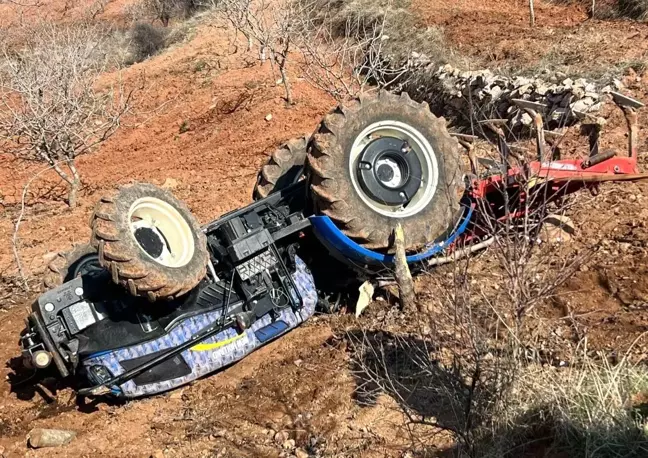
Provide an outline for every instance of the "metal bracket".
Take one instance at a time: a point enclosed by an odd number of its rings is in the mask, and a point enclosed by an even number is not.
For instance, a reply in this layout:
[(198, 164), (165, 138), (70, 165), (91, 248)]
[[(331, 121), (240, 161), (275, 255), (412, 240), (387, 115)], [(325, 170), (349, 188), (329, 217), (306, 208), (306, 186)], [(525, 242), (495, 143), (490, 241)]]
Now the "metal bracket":
[(542, 112), (545, 112), (548, 108), (548, 106), (544, 104), (521, 99), (513, 99), (510, 101), (519, 108), (524, 110), (533, 118), (536, 134), (537, 151), (538, 159), (542, 163), (545, 159), (545, 149), (544, 126), (544, 122), (542, 116)]
[(639, 130), (638, 121), (638, 110), (645, 106), (643, 103), (633, 98), (617, 92), (611, 92), (611, 95), (615, 104), (623, 111), (629, 131), (629, 143), (628, 147), (629, 157), (637, 159), (638, 155), (638, 134)]

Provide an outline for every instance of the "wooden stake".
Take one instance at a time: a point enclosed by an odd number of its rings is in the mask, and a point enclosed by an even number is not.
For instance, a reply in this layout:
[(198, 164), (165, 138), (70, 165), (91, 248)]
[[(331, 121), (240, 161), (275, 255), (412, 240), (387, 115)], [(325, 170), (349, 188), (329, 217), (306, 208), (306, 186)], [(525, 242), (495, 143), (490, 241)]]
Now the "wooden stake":
[(534, 27), (535, 25), (535, 17), (534, 4), (534, 0), (529, 0), (530, 16), (530, 23), (531, 27)]
[(396, 252), (395, 257), (395, 274), (397, 283), (400, 293), (401, 306), (406, 313), (413, 313), (417, 311), (413, 279), (407, 262), (405, 250), (405, 243), (404, 230), (399, 222), (394, 232)]

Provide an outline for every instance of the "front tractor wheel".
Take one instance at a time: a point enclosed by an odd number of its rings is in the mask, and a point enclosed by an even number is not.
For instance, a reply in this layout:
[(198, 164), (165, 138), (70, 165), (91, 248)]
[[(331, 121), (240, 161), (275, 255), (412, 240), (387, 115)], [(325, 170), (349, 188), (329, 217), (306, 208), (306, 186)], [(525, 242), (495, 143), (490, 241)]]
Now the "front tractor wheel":
[(103, 197), (96, 206), (91, 222), (92, 231), (91, 244), (97, 251), (101, 265), (111, 273), (113, 281), (126, 287), (132, 295), (145, 297), (152, 301), (160, 299), (172, 299), (186, 293), (195, 287), (205, 276), (208, 259), (205, 235), (187, 207), (167, 191), (150, 184), (136, 184), (123, 187), (113, 194)]
[(407, 248), (413, 251), (443, 236), (453, 228), (460, 214), (460, 202), (463, 192), (463, 175), (460, 163), (458, 143), (448, 133), (444, 120), (434, 117), (426, 104), (415, 103), (405, 94), (398, 96), (381, 90), (377, 95), (359, 99), (338, 108), (326, 116), (314, 136), (309, 149), (308, 163), (311, 174), (311, 189), (316, 211), (332, 218), (347, 235), (367, 248), (384, 250), (391, 247), (393, 230), (398, 222), (403, 225)]

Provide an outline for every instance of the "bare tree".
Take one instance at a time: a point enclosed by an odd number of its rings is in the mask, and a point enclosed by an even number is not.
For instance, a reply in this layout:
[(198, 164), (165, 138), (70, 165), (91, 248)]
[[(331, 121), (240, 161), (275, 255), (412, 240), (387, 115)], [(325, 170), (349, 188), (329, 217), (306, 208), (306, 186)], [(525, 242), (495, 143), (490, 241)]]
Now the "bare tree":
[[(376, 10), (366, 15), (344, 12), (340, 14), (344, 19), (332, 14), (318, 2), (302, 8), (297, 37), (297, 45), (303, 56), (303, 72), (308, 82), (339, 100), (357, 96), (370, 88), (382, 88), (391, 87), (397, 83), (401, 85), (406, 83), (411, 68), (409, 60), (402, 55), (396, 58), (388, 48), (393, 38), (388, 30), (403, 28), (403, 10), (392, 10), (390, 1), (382, 5), (377, 3)], [(400, 46), (407, 47), (407, 40), (401, 40)], [(412, 49), (400, 53), (407, 55)], [(397, 19), (402, 23), (396, 25)]]
[(58, 26), (47, 24), (40, 24), (32, 30), (28, 42), (23, 45), (5, 45), (2, 50), (0, 65), (0, 141), (4, 149), (23, 159), (43, 162), (51, 166), (69, 186), (68, 205), (75, 208), (81, 179), (74, 161), (81, 155), (88, 153), (111, 136), (119, 126), (122, 116), (130, 110), (132, 92), (126, 92), (120, 79), (111, 85), (98, 81), (102, 74), (109, 66), (109, 55), (104, 47), (105, 36), (100, 28), (80, 26)]
[(167, 28), (172, 18), (187, 18), (193, 14), (199, 9), (212, 7), (216, 0), (141, 0), (138, 2), (130, 4), (125, 8), (125, 13), (133, 21), (148, 20), (153, 23), (158, 20)]
[(304, 7), (301, 3), (288, 0), (275, 1), (265, 0), (223, 0), (220, 5), (222, 13), (236, 31), (244, 35), (248, 42), (248, 51), (251, 47), (251, 43), (255, 42), (259, 48), (259, 58), (263, 62), (268, 58), (273, 69), (277, 66), (285, 92), (286, 101), (290, 104), (294, 104), (287, 68), (289, 60), (289, 55), (295, 39), (296, 27)]

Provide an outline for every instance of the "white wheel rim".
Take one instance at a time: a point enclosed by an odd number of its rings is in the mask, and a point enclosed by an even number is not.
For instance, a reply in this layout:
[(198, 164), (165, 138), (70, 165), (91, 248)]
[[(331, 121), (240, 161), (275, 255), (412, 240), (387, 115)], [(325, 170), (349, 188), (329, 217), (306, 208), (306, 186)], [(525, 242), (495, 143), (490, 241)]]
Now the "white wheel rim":
[[(428, 140), (415, 128), (405, 123), (398, 121), (386, 120), (369, 125), (357, 136), (352, 146), (348, 165), (352, 183), (355, 190), (364, 203), (379, 214), (394, 218), (405, 218), (415, 215), (425, 209), (435, 195), (438, 184), (438, 163), (432, 147)], [(401, 205), (391, 205), (379, 202), (367, 195), (360, 185), (357, 176), (359, 159), (367, 144), (380, 137), (392, 137), (407, 141), (420, 161), (422, 169), (421, 184), (418, 190), (405, 207)]]
[[(136, 242), (143, 253), (156, 262), (167, 267), (177, 268), (187, 265), (194, 255), (195, 247), (192, 229), (179, 212), (172, 206), (162, 200), (152, 197), (143, 197), (134, 202), (129, 209), (128, 220), (131, 231)], [(156, 247), (153, 251), (147, 243), (143, 243), (143, 235)]]

